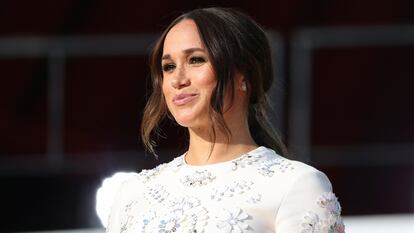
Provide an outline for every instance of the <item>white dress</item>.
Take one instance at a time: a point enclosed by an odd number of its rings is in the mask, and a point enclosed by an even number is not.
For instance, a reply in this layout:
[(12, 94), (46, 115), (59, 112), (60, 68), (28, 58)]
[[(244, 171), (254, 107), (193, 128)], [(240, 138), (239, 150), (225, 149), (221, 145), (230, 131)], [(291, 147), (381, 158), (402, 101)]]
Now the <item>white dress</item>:
[[(278, 155), (272, 150), (265, 147), (260, 147), (233, 160), (220, 163), (202, 166), (186, 165), (183, 154), (172, 161), (150, 170), (144, 170), (138, 174), (131, 175), (121, 186), (114, 199), (108, 219), (107, 232), (113, 233), (142, 232), (198, 232), (214, 233), (223, 232), (295, 233), (300, 232), (344, 232), (344, 227), (340, 214), (341, 208), (334, 194), (328, 178), (321, 172), (312, 167), (300, 162), (286, 159)], [(100, 189), (101, 193), (113, 191), (104, 185)], [(98, 202), (98, 206), (103, 204)]]

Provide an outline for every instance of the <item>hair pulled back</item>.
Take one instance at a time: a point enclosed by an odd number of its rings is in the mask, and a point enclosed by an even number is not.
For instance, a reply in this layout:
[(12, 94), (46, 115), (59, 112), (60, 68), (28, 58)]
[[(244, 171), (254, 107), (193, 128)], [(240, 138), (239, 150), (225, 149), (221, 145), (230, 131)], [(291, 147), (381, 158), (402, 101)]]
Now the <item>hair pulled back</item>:
[[(150, 56), (150, 65), (152, 85), (152, 92), (145, 107), (141, 129), (141, 135), (143, 143), (147, 150), (155, 154), (154, 148), (157, 143), (151, 138), (159, 132), (159, 123), (168, 115), (168, 111), (162, 89), (163, 74), (161, 64), (161, 58), (163, 54), (163, 47), (165, 38), (170, 29), (182, 20), (187, 19), (193, 20), (197, 26), (201, 38), (208, 52), (217, 79), (217, 83), (211, 97), (210, 110), (210, 118), (217, 128), (226, 134), (228, 139), (232, 136), (224, 120), (223, 113), (223, 107), (225, 91), (229, 90), (233, 92), (234, 88), (234, 78), (235, 72), (241, 72), (246, 80), (249, 98), (248, 109), (248, 120), (250, 132), (253, 138), (258, 145), (266, 146), (273, 149), (281, 155), (287, 155), (287, 150), (281, 139), (272, 126), (267, 115), (267, 111), (270, 107), (266, 95), (273, 82), (273, 71), (270, 45), (263, 29), (248, 16), (236, 10), (229, 8), (214, 8), (197, 9), (183, 14), (176, 18), (164, 31), (156, 43)], [(214, 143), (216, 135), (215, 127), (212, 127), (211, 136)]]

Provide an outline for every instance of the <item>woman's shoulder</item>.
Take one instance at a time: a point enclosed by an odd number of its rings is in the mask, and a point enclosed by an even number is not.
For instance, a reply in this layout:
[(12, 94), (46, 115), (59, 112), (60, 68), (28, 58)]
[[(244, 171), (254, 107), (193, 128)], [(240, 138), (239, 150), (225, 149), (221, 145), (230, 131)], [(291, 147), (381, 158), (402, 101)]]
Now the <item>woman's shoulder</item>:
[(252, 155), (258, 158), (255, 164), (256, 170), (262, 175), (271, 179), (265, 182), (279, 187), (286, 192), (293, 189), (296, 187), (308, 187), (309, 189), (329, 192), (333, 189), (330, 180), (323, 172), (312, 166), (307, 164), (290, 158), (286, 158), (280, 155), (273, 150), (262, 146), (260, 149), (255, 151), (256, 152)]
[(321, 171), (314, 167), (302, 162), (282, 157), (269, 148), (266, 156), (269, 161), (279, 161), (274, 163), (281, 168), (274, 168), (278, 174), (273, 176), (275, 181), (284, 192), (281, 204), (278, 210), (276, 221), (277, 231), (286, 232), (297, 232), (299, 229), (304, 232), (318, 232), (324, 229), (332, 229), (336, 232), (344, 232), (344, 226), (340, 216), (341, 212), (341, 207), (337, 198), (333, 192), (331, 183), (328, 177)]
[(124, 184), (131, 182), (137, 178), (138, 173), (134, 172), (116, 172), (111, 176), (104, 179), (101, 185), (98, 189), (96, 193), (96, 211), (99, 218), (104, 226), (106, 227), (108, 217), (116, 197), (120, 195), (120, 190), (126, 187), (130, 186)]
[(97, 196), (114, 196), (118, 192), (129, 192), (133, 189), (136, 189), (152, 181), (164, 172), (168, 170), (172, 170), (179, 167), (181, 164), (180, 162), (181, 156), (169, 162), (160, 164), (153, 168), (149, 169), (143, 169), (139, 172), (116, 172), (111, 176), (104, 179), (102, 183), (100, 188), (98, 189)]
[(161, 164), (151, 169), (144, 169), (139, 172), (117, 172), (110, 176), (104, 179), (101, 185), (98, 189), (96, 195), (96, 210), (99, 217), (104, 225), (106, 225), (106, 221), (103, 221), (108, 218), (109, 213), (113, 204), (117, 200), (129, 200), (129, 196), (138, 194), (144, 189), (142, 188), (154, 181), (159, 175), (168, 170), (179, 166), (179, 157), (170, 162)]
[(296, 160), (292, 158), (287, 158), (277, 153), (273, 150), (269, 148), (265, 147), (260, 147), (254, 152), (254, 156), (259, 157), (257, 165), (263, 168), (268, 168), (267, 170), (273, 171), (274, 173), (278, 173), (278, 175), (284, 175), (294, 177), (314, 174), (319, 175), (324, 173), (316, 168), (303, 162)]

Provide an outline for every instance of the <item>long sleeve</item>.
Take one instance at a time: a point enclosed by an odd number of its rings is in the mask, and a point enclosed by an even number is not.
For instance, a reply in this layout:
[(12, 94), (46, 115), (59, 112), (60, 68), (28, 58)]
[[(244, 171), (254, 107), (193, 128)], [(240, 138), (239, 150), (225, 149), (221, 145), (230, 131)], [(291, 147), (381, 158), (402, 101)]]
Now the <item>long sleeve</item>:
[(308, 169), (293, 180), (292, 185), (285, 195), (276, 216), (275, 223), (276, 232), (279, 233), (312, 233), (341, 233), (345, 232), (340, 214), (341, 208), (337, 199), (333, 193), (331, 184), (327, 177), (321, 172), (312, 168), (313, 169)]

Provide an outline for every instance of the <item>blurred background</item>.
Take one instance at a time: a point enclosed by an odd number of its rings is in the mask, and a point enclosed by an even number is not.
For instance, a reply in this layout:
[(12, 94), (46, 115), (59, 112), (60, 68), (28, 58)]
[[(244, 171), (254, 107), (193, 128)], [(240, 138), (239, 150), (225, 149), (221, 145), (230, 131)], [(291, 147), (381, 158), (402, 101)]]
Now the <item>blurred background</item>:
[(139, 130), (142, 113), (150, 85), (147, 56), (157, 36), (168, 23), (182, 12), (199, 7), (215, 6), (236, 7), (251, 16), (267, 30), (273, 49), (277, 79), (270, 95), (276, 112), (273, 118), (294, 154), (294, 158), (308, 163), (323, 171), (330, 177), (346, 217), (403, 214), (398, 216), (414, 213), (414, 22), (414, 1), (406, 0), (330, 1), (326, 0), (222, 1), (119, 1), (102, 0), (13, 1), (4, 0), (0, 4), (0, 99), (0, 177), (1, 219), (0, 232), (11, 232), (95, 228), (101, 226), (95, 212), (95, 193), (103, 179), (119, 171), (140, 171), (170, 160), (185, 150), (186, 143), (184, 131), (169, 123), (164, 126), (167, 139), (160, 138), (159, 161), (145, 153), (139, 140)]

